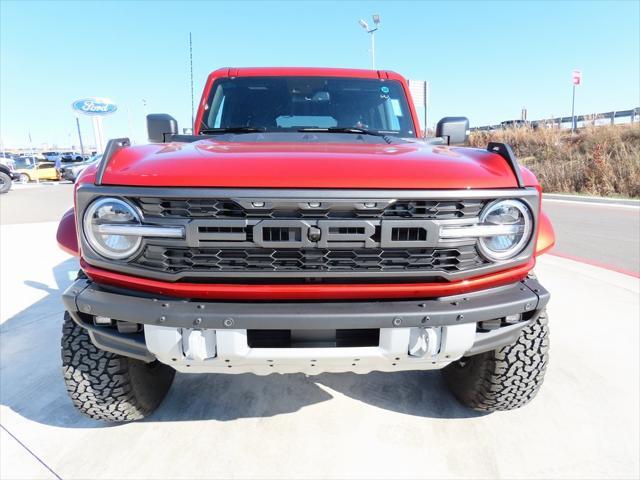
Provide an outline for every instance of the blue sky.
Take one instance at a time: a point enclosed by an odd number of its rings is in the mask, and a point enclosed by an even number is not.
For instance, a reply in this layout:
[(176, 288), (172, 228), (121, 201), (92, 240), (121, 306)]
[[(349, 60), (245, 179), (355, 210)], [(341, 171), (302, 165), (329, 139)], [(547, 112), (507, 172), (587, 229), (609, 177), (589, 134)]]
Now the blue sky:
[[(322, 66), (370, 68), (369, 38), (357, 23), (359, 17), (369, 20), (372, 13), (382, 14), (382, 27), (376, 35), (377, 68), (394, 70), (410, 78), (428, 80), (431, 85), (430, 124), (447, 115), (467, 115), (475, 126), (519, 117), (521, 108), (527, 106), (530, 120), (571, 114), (571, 72), (575, 67), (583, 71), (583, 84), (577, 91), (576, 112), (580, 114), (632, 108), (640, 104), (640, 1), (529, 2), (399, 2), (267, 2), (148, 2), (37, 2), (0, 0), (0, 136), (6, 147), (27, 145), (29, 131), (35, 143), (77, 144), (75, 121), (70, 105), (73, 100), (88, 96), (110, 97), (118, 104), (118, 112), (104, 121), (106, 137), (131, 136), (139, 143), (145, 140), (145, 98), (147, 113), (164, 112), (175, 115), (181, 128), (189, 126), (190, 116), (188, 33), (193, 33), (196, 98), (209, 72), (223, 66)], [(82, 135), (92, 144), (90, 120), (81, 118)]]

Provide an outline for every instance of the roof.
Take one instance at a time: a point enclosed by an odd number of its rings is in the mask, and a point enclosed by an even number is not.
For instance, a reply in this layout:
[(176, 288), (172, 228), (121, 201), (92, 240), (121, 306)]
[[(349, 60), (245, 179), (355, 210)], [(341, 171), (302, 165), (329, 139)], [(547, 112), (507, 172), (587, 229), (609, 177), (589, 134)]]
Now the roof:
[(374, 78), (403, 80), (402, 76), (392, 71), (361, 69), (333, 68), (311, 67), (246, 67), (240, 68), (226, 67), (214, 71), (211, 75), (221, 76), (221, 73), (227, 76), (239, 77), (244, 76), (326, 76), (337, 77)]

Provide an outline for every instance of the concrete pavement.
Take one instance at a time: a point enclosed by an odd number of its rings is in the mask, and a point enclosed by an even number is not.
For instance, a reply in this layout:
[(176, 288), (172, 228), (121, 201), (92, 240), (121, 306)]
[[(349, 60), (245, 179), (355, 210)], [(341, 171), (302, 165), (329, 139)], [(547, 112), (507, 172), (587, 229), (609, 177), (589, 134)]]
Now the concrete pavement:
[(59, 339), (62, 315), (60, 293), (76, 272), (77, 262), (57, 249), (54, 240), (56, 223), (7, 224), (0, 227), (0, 283), (0, 425), (0, 478), (263, 478), (425, 478), (592, 478), (596, 477), (639, 478), (640, 423), (639, 279), (551, 256), (541, 259), (537, 273), (551, 293), (551, 356), (547, 379), (537, 399), (518, 411), (484, 415), (466, 410), (445, 390), (439, 372), (356, 375), (352, 374), (240, 376), (178, 374), (168, 397), (157, 412), (144, 422), (112, 426), (85, 418), (75, 411), (65, 393), (60, 368)]
[(48, 182), (40, 184), (32, 183), (26, 184), (14, 183), (9, 193), (0, 196), (0, 224), (8, 224), (40, 222), (59, 220), (64, 212), (73, 205), (73, 184), (68, 182)]

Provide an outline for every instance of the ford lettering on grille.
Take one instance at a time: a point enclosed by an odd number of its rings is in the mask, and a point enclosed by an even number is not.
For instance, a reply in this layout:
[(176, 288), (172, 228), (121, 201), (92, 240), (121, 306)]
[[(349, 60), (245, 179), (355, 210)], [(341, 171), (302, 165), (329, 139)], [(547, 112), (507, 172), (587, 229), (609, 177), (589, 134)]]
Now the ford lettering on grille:
[(276, 248), (342, 248), (346, 249), (361, 248), (400, 248), (413, 247), (418, 248), (433, 247), (438, 244), (438, 223), (427, 220), (251, 220), (209, 220), (199, 219), (190, 221), (187, 230), (187, 244), (192, 247), (215, 246), (226, 246)]

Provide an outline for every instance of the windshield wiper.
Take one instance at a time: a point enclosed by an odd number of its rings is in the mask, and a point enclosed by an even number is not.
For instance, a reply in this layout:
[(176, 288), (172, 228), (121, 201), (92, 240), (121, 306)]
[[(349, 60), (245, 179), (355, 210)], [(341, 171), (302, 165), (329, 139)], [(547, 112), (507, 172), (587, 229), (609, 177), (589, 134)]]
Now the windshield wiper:
[(234, 133), (248, 133), (265, 132), (267, 128), (263, 127), (255, 127), (239, 126), (234, 127), (207, 128), (200, 131), (201, 134)]
[(308, 127), (296, 130), (299, 132), (318, 132), (337, 133), (360, 134), (385, 137), (392, 133), (397, 133), (395, 132), (384, 132), (380, 131), (372, 130), (356, 127), (325, 127), (327, 128), (319, 127)]

